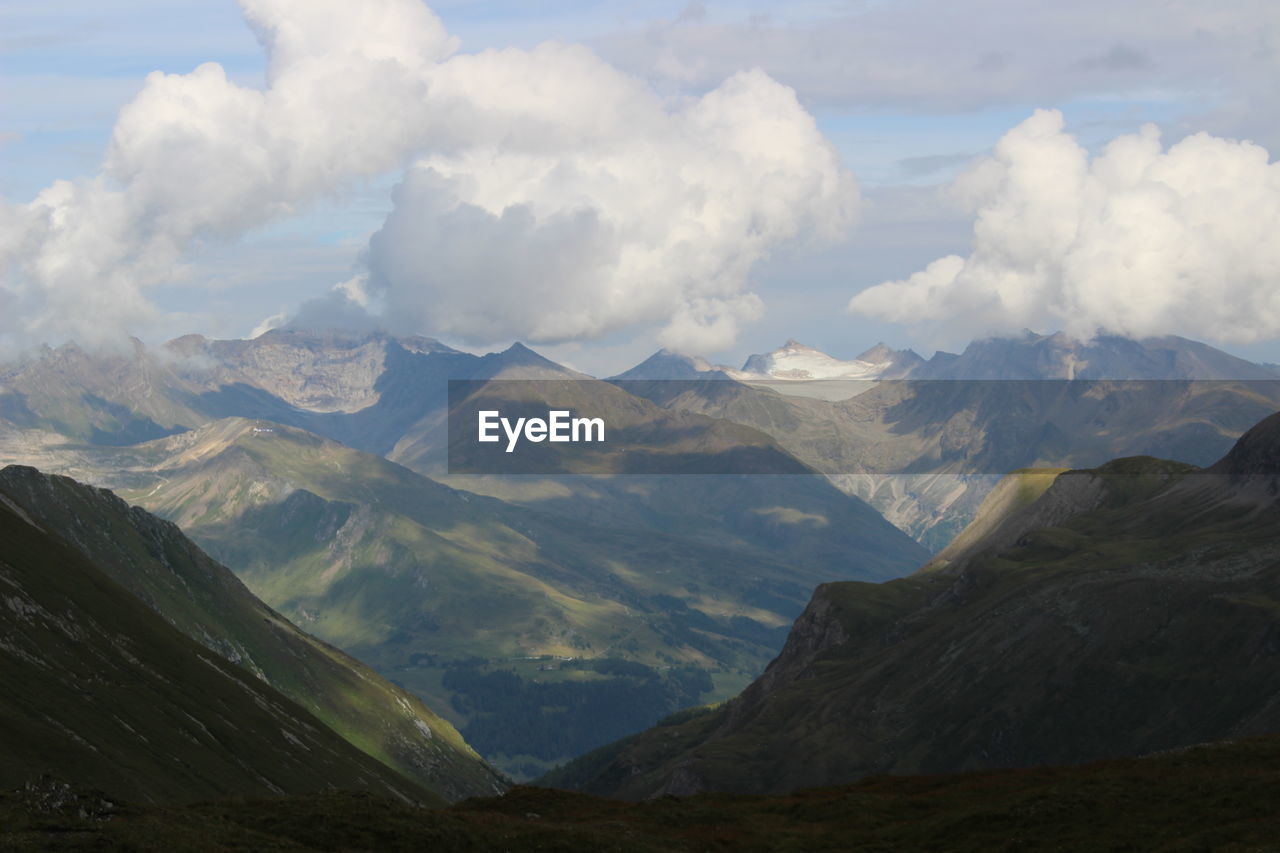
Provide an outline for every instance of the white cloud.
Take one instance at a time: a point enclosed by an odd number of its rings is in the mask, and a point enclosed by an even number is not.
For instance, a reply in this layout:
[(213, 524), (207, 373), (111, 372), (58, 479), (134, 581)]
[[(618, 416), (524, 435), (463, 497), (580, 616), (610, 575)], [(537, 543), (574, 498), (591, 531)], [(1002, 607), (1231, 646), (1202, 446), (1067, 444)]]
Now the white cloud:
[(1003, 137), (991, 157), (960, 178), (953, 189), (976, 209), (971, 254), (941, 258), (907, 279), (882, 283), (855, 295), (848, 306), (855, 313), (926, 328), (950, 337), (1023, 328), (1059, 328), (1083, 338), (1102, 331), (1139, 336), (1174, 333), (1224, 342), (1252, 342), (1280, 335), (1280, 169), (1261, 146), (1200, 133), (1164, 149), (1155, 126), (1114, 139), (1097, 157), (1091, 157), (1064, 128), (1060, 112), (1039, 111)]
[(0, 317), (0, 336), (17, 343), (74, 338), (88, 344), (152, 322), (157, 314), (143, 293), (149, 287), (184, 277), (180, 261), (195, 242), (231, 238), (364, 176), (382, 173), (402, 162), (427, 136), (432, 117), (422, 106), (430, 70), (454, 48), (436, 17), (420, 3), (379, 0), (359, 4), (333, 0), (243, 0), (245, 12), (270, 54), (269, 85), (261, 91), (235, 84), (216, 63), (207, 63), (182, 76), (152, 72), (139, 95), (120, 111), (100, 173), (91, 179), (55, 182), (30, 203), (6, 208), (0, 241), (7, 309)]
[(288, 312), (281, 312), (265, 318), (256, 325), (248, 335), (249, 339), (255, 339), (265, 333), (281, 326), (288, 320)]
[(214, 62), (186, 74), (153, 73), (119, 116), (99, 174), (89, 179), (56, 182), (29, 203), (0, 209), (0, 337), (14, 343), (73, 337), (88, 342), (156, 319), (146, 290), (184, 278), (183, 259), (199, 244), (228, 239), (412, 162), (395, 196), (395, 209), (371, 245), (369, 289), (398, 323), (481, 342), (521, 336), (538, 342), (597, 335), (633, 323), (669, 322), (672, 342), (686, 326), (702, 340), (731, 338), (736, 324), (751, 318), (759, 301), (747, 293), (747, 273), (772, 247), (808, 234), (834, 236), (849, 224), (857, 188), (792, 92), (759, 72), (739, 73), (700, 99), (669, 104), (583, 47), (553, 46), (462, 55), (435, 15), (417, 0), (240, 0), (246, 16), (269, 53), (267, 85), (261, 89), (238, 85)]
[[(857, 187), (791, 91), (758, 72), (737, 74), (707, 96), (669, 108), (655, 96), (581, 49), (545, 46), (532, 54), (505, 53), (485, 70), (501, 77), (482, 91), (502, 99), (472, 98), (474, 121), (513, 111), (528, 131), (517, 138), (419, 161), (395, 193), (395, 209), (370, 245), (371, 285), (385, 292), (389, 318), (482, 344), (518, 337), (542, 343), (597, 336), (637, 323), (664, 323), (663, 344), (688, 351), (720, 350), (731, 344), (742, 324), (760, 317), (760, 299), (746, 291), (749, 270), (774, 247), (801, 238), (838, 238), (851, 225)], [(473, 86), (477, 75), (468, 73), (460, 77)]]

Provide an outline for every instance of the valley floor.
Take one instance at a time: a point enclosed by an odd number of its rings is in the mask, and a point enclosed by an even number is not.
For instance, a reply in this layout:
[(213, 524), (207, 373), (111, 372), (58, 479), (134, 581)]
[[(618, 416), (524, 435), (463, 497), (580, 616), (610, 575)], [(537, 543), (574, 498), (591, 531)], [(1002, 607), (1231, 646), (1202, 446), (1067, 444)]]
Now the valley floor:
[(243, 800), (147, 809), (109, 802), (100, 795), (76, 793), (49, 780), (0, 796), (0, 848), (19, 850), (129, 849), (142, 851), (527, 850), (588, 851), (940, 850), (945, 851), (1042, 850), (1280, 850), (1280, 737), (1273, 736), (1191, 748), (1143, 758), (1100, 762), (1088, 765), (933, 776), (872, 777), (854, 785), (769, 797), (706, 795), (631, 803), (533, 787), (517, 787), (503, 797), (469, 800), (441, 810), (416, 808), (362, 794), (339, 793), (272, 800)]

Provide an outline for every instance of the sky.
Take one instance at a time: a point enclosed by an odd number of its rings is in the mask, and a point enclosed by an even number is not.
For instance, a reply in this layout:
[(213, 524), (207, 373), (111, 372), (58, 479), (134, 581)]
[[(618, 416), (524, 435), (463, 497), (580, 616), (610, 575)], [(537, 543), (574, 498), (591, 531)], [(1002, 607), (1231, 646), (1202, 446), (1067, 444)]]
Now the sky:
[(6, 0), (0, 25), (0, 350), (73, 339), (93, 345), (133, 334), (153, 343), (188, 332), (239, 338), (282, 323), (366, 326), (427, 335), (479, 352), (523, 339), (551, 357), (601, 376), (627, 368), (661, 345), (732, 364), (792, 337), (846, 359), (881, 341), (925, 353), (1024, 328), (1075, 334), (1186, 335), (1256, 360), (1280, 361), (1280, 171), (1272, 153), (1280, 150), (1280, 5), (1273, 2), (1042, 2), (1035, 0), (684, 3), (365, 0), (124, 0), (118, 3)]

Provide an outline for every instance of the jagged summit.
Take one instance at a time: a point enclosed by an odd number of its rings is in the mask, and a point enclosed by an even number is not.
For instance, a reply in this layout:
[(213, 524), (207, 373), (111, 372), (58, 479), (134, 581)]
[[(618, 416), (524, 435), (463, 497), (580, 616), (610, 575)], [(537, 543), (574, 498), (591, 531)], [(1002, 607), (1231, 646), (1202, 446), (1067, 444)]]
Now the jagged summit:
[(899, 359), (922, 363), (925, 361), (911, 349), (895, 350), (882, 341), (857, 356), (857, 360), (875, 364), (888, 362), (892, 360)]

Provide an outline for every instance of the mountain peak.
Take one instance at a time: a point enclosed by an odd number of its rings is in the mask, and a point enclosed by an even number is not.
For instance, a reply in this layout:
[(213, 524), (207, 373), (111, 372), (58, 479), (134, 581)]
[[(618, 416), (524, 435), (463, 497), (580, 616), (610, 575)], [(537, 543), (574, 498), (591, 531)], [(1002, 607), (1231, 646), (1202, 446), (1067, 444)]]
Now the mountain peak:
[(614, 380), (691, 380), (712, 378), (719, 379), (728, 377), (724, 369), (711, 364), (701, 357), (684, 355), (666, 348), (662, 348), (640, 363), (626, 371), (610, 378)]
[(507, 365), (536, 365), (543, 366), (556, 364), (521, 342), (513, 342), (507, 349), (489, 355)]
[(491, 352), (481, 358), (481, 364), (486, 365), (481, 373), (485, 378), (518, 379), (577, 378), (587, 378), (585, 375), (572, 370), (549, 359), (522, 343), (517, 341), (501, 352)]

